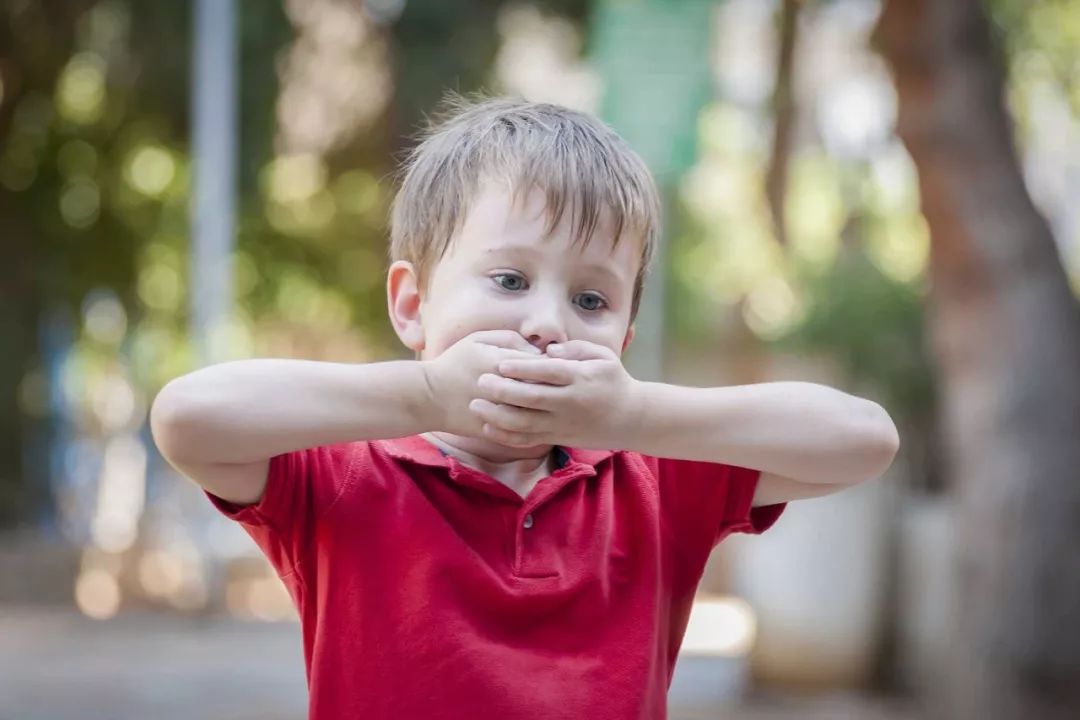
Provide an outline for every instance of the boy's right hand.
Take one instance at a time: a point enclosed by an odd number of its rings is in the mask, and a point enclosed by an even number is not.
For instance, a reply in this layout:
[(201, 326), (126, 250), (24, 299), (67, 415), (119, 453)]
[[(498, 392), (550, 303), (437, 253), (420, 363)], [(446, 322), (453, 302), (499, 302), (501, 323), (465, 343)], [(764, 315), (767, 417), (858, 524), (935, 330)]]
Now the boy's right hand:
[(498, 374), (500, 360), (543, 355), (542, 351), (531, 344), (518, 332), (510, 330), (489, 330), (474, 332), (455, 343), (434, 359), (421, 361), (429, 393), (429, 404), (433, 412), (431, 429), (467, 436), (481, 437), (483, 421), (469, 409), (470, 402), (479, 396), (477, 385), (479, 377), (486, 373)]

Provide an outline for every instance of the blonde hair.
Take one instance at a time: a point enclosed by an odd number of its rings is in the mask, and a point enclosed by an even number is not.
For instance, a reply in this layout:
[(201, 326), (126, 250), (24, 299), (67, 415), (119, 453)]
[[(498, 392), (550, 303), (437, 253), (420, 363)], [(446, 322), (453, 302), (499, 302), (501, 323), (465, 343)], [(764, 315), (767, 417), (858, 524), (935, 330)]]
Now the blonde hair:
[(634, 289), (630, 320), (637, 316), (644, 280), (652, 264), (660, 232), (661, 204), (655, 183), (643, 160), (612, 129), (591, 115), (557, 105), (531, 102), (514, 98), (465, 98), (454, 94), (444, 101), (445, 115), (430, 124), (399, 170), (399, 187), (391, 213), (390, 261), (407, 260), (415, 266), (421, 287), (425, 287), (434, 265), (444, 256), (483, 180), (492, 176), (510, 181), (515, 199), (535, 188), (544, 192), (548, 218), (547, 234), (557, 228), (565, 211), (570, 210), (574, 244), (590, 242), (603, 212), (611, 213), (616, 245), (626, 231), (642, 238), (641, 260)]

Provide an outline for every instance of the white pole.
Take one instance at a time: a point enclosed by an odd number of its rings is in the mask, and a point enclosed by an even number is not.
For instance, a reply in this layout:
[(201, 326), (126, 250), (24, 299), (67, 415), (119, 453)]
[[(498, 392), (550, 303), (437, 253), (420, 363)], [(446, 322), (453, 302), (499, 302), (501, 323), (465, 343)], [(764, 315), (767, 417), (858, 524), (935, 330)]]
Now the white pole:
[[(191, 214), (192, 227), (190, 296), (191, 332), (198, 368), (223, 360), (223, 328), (232, 304), (231, 259), (234, 238), (237, 150), (237, 121), (236, 100), (237, 44), (234, 0), (197, 0), (194, 6), (192, 100), (193, 180)], [(202, 604), (204, 610), (219, 607), (224, 599), (225, 577), (223, 538), (227, 537), (229, 523), (200, 496), (185, 523), (196, 529), (193, 539), (200, 551), (205, 591)]]
[(236, 75), (237, 55), (234, 0), (197, 0), (195, 4), (193, 43), (194, 66), (192, 94), (193, 160), (191, 291), (191, 327), (199, 367), (221, 360), (221, 335), (218, 329), (229, 314), (232, 298), (231, 263), (234, 229), (237, 151)]

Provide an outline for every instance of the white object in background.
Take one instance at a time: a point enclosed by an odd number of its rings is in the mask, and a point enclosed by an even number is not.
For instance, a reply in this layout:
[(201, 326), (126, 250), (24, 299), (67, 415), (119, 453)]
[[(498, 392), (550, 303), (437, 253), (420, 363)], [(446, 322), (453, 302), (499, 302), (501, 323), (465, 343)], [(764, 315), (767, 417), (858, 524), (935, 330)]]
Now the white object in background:
[(898, 644), (900, 672), (905, 684), (918, 692), (930, 693), (939, 683), (938, 679), (945, 671), (950, 639), (950, 619), (955, 600), (955, 557), (954, 506), (949, 497), (907, 498), (901, 512), (898, 595)]
[(755, 679), (778, 684), (861, 687), (871, 680), (882, 629), (890, 528), (896, 508), (895, 475), (887, 475), (829, 496), (792, 503), (772, 529), (760, 536), (735, 535), (725, 540), (720, 549), (731, 557), (733, 591), (748, 599), (758, 615), (758, 632), (752, 660)]
[(669, 711), (674, 716), (707, 714), (736, 703), (743, 697), (749, 685), (749, 655), (756, 633), (756, 622), (753, 610), (747, 602), (735, 597), (701, 595), (694, 603), (669, 691)]

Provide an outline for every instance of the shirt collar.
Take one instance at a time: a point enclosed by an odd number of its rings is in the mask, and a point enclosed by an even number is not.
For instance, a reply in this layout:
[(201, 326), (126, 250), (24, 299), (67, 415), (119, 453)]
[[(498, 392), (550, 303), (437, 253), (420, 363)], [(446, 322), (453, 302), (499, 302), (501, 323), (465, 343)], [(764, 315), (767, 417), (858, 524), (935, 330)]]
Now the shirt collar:
[[(424, 465), (449, 468), (449, 456), (438, 447), (418, 434), (399, 438), (377, 440), (391, 455), (411, 462)], [(593, 468), (601, 462), (612, 455), (614, 451), (584, 449), (555, 446), (555, 456), (558, 469), (583, 465)]]

